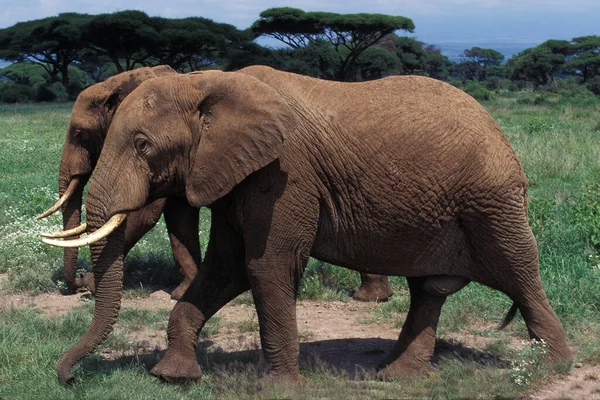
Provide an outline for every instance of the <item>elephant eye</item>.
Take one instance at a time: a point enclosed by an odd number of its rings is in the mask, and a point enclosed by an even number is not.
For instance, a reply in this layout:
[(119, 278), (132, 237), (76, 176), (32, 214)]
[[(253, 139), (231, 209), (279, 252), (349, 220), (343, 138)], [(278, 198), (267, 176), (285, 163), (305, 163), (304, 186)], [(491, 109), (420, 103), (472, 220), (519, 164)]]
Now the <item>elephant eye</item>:
[(149, 140), (144, 137), (140, 136), (138, 136), (135, 140), (134, 144), (135, 148), (139, 155), (144, 156), (148, 156), (152, 147), (149, 141)]

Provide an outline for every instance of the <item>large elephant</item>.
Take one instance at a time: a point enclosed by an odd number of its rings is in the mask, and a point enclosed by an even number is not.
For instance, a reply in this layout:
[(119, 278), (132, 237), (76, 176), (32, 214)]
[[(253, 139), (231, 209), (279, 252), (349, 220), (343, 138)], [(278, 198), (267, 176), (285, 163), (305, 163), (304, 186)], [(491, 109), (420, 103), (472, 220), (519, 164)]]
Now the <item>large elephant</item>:
[[(145, 80), (161, 76), (176, 74), (175, 70), (166, 65), (147, 67), (121, 73), (86, 89), (78, 96), (72, 111), (60, 163), (58, 185), (60, 198), (53, 206), (38, 216), (38, 219), (47, 217), (62, 208), (63, 212), (63, 229), (71, 235), (77, 235), (84, 231), (83, 226), (79, 229), (81, 218), (82, 193), (96, 165), (114, 114), (123, 100)], [(159, 199), (129, 216), (126, 229), (124, 251), (125, 255), (158, 221), (163, 210), (168, 229), (175, 261), (184, 280), (172, 293), (172, 299), (179, 299), (189, 285), (197, 270), (194, 258), (199, 258), (199, 248), (191, 243), (197, 236), (195, 227), (188, 235), (179, 234), (176, 229), (185, 228), (177, 223), (183, 208), (189, 207), (178, 198)], [(361, 273), (361, 285), (352, 297), (362, 301), (385, 301), (393, 294), (386, 276)], [(76, 276), (78, 250), (76, 248), (65, 248), (64, 253), (64, 262), (63, 275), (69, 289), (75, 290), (84, 286), (95, 292), (93, 273), (84, 273), (81, 278)], [(187, 241), (186, 245), (180, 245), (182, 240)]]
[[(60, 199), (49, 209), (38, 216), (38, 219), (47, 217), (62, 208), (63, 214), (63, 226), (68, 235), (77, 235), (83, 232), (79, 227), (81, 219), (82, 196), (84, 188), (96, 165), (113, 117), (120, 104), (128, 95), (144, 81), (161, 76), (176, 74), (174, 70), (165, 64), (157, 67), (147, 67), (121, 73), (86, 89), (80, 94), (74, 104), (69, 123), (60, 163), (58, 183)], [(191, 230), (195, 232), (190, 236), (178, 235), (180, 210), (188, 206), (180, 198), (158, 199), (130, 215), (126, 226), (124, 251), (125, 255), (158, 221), (164, 211), (175, 260), (184, 281), (172, 292), (173, 299), (179, 299), (189, 285), (196, 273), (200, 255), (199, 245), (193, 243), (197, 238), (196, 226)], [(78, 253), (76, 248), (65, 248), (64, 253), (64, 264), (63, 273), (65, 281), (71, 291), (86, 286), (93, 292), (96, 290), (92, 273), (84, 273), (81, 278), (76, 276), (77, 260)], [(186, 241), (185, 245), (181, 244), (182, 239)]]
[(89, 236), (84, 240), (46, 242), (68, 246), (91, 245), (97, 289), (94, 317), (88, 332), (58, 362), (60, 382), (71, 380), (70, 367), (105, 338), (117, 318), (120, 299), (124, 228), (121, 223), (132, 213), (158, 198), (181, 195), (194, 207), (210, 206), (212, 213), (211, 235), (204, 261), (193, 283), (171, 312), (168, 330), (169, 350), (152, 372), (166, 379), (194, 379), (202, 375), (195, 354), (198, 332), (210, 317), (237, 294), (251, 288), (258, 315), (262, 348), (273, 375), (293, 379), (299, 378), (299, 352), (295, 308), (298, 285), (309, 256), (363, 272), (407, 276), (412, 299), (405, 324), (391, 353), (379, 367), (383, 378), (420, 373), (430, 366), (438, 320), (446, 295), (472, 280), (508, 294), (523, 315), (530, 337), (547, 341), (549, 358), (558, 362), (572, 359), (562, 328), (547, 299), (540, 278), (536, 242), (527, 221), (527, 181), (517, 157), (496, 122), (474, 99), (444, 82), (417, 76), (394, 77), (363, 83), (336, 83), (277, 71), (267, 67), (250, 67), (245, 72), (210, 72), (163, 77), (147, 81), (126, 98), (116, 114), (90, 186), (87, 201)]

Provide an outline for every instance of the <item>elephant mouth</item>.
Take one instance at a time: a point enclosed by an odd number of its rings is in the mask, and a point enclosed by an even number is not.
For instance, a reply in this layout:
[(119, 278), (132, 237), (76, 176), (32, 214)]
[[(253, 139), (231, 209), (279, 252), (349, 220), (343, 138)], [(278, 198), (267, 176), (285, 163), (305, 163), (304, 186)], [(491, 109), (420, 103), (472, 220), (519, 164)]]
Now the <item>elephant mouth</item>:
[(80, 178), (75, 176), (70, 182), (67, 188), (64, 193), (55, 204), (45, 211), (36, 217), (37, 220), (42, 219), (47, 217), (53, 214), (60, 209), (65, 202), (67, 202), (76, 190), (80, 182)]
[(86, 246), (96, 242), (108, 236), (124, 222), (127, 217), (128, 213), (119, 213), (114, 215), (100, 228), (85, 237), (69, 240), (57, 240), (54, 238), (61, 238), (73, 236), (84, 232), (87, 227), (85, 223), (76, 228), (61, 232), (46, 233), (42, 234), (43, 237), (42, 242), (53, 246), (67, 248), (77, 248)]

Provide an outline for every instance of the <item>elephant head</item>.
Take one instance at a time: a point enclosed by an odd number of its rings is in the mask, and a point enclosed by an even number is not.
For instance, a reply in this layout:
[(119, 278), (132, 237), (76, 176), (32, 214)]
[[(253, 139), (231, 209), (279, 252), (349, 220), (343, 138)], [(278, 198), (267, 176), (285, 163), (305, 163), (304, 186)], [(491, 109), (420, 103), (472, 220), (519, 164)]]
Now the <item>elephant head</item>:
[[(122, 101), (145, 80), (165, 75), (177, 73), (167, 65), (162, 66), (141, 68), (119, 74), (86, 89), (79, 95), (73, 107), (64, 144), (59, 170), (58, 184), (60, 199), (49, 209), (37, 217), (38, 219), (47, 217), (61, 208), (63, 213), (63, 227), (69, 236), (81, 233), (86, 229), (77, 229), (80, 223), (83, 190), (97, 162), (114, 115)], [(77, 256), (77, 249), (64, 249), (64, 279), (71, 290), (94, 283), (76, 278)]]
[(288, 111), (288, 105), (277, 91), (253, 77), (237, 73), (207, 72), (156, 78), (143, 83), (125, 99), (116, 112), (90, 185), (86, 205), (89, 237), (67, 241), (43, 240), (47, 243), (65, 247), (91, 244), (91, 249), (96, 290), (96, 302), (93, 320), (87, 332), (61, 359), (58, 366), (60, 381), (64, 383), (71, 379), (70, 368), (84, 356), (95, 349), (108, 335), (117, 319), (122, 287), (123, 222), (128, 213), (139, 209), (158, 197), (185, 195), (193, 207), (209, 205), (225, 195), (250, 174), (275, 160), (281, 151), (286, 133), (293, 128), (294, 122)]

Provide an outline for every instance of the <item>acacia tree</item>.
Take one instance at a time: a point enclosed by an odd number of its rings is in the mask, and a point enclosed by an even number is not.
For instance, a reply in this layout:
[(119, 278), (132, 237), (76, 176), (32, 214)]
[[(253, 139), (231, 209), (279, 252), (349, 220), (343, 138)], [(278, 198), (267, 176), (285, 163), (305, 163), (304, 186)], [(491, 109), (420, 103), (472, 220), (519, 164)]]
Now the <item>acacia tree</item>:
[(351, 80), (353, 73), (354, 65), (362, 53), (385, 36), (398, 30), (405, 30), (410, 32), (414, 31), (414, 22), (408, 18), (400, 16), (392, 16), (380, 14), (340, 14), (324, 12), (306, 12), (300, 9), (284, 7), (282, 8), (272, 8), (261, 12), (259, 19), (253, 23), (250, 29), (257, 36), (270, 36), (295, 49), (299, 49), (317, 41), (327, 41), (331, 44), (338, 55), (340, 62), (335, 74), (336, 80)]
[(470, 67), (473, 80), (485, 80), (487, 76), (488, 67), (500, 65), (504, 59), (504, 55), (496, 50), (489, 48), (481, 48), (476, 46), (465, 50), (462, 56), (467, 60), (466, 64)]
[(574, 56), (566, 62), (565, 67), (568, 70), (573, 72), (580, 71), (584, 83), (597, 76), (600, 76), (600, 36), (585, 36), (585, 37), (572, 38), (572, 52)]
[(149, 17), (145, 12), (129, 10), (110, 14), (100, 14), (91, 19), (83, 28), (83, 38), (85, 38), (86, 47), (95, 52), (97, 56), (104, 56), (111, 60), (118, 72), (134, 69), (137, 66), (146, 65), (149, 59), (157, 54), (162, 40), (159, 32), (161, 19)]
[(566, 57), (571, 53), (571, 45), (568, 41), (560, 40), (549, 40), (535, 47), (527, 49), (510, 58), (507, 64), (510, 79), (517, 80), (533, 81), (537, 85), (544, 85), (550, 83), (556, 73), (562, 69), (566, 61)]
[(232, 47), (240, 47), (242, 43), (253, 40), (249, 33), (245, 34), (232, 25), (221, 23), (217, 23), (209, 19), (198, 17), (179, 19), (157, 19), (161, 41), (157, 51), (153, 58), (159, 63), (166, 64), (181, 72), (188, 70), (198, 70), (208, 66), (212, 66), (225, 60)]
[(60, 73), (63, 86), (69, 86), (69, 65), (78, 59), (78, 54), (85, 46), (81, 34), (83, 25), (92, 17), (86, 14), (64, 13), (57, 16), (37, 20), (18, 23), (11, 27), (0, 30), (0, 58), (15, 62), (30, 62), (42, 66), (48, 74), (51, 82), (57, 81)]

